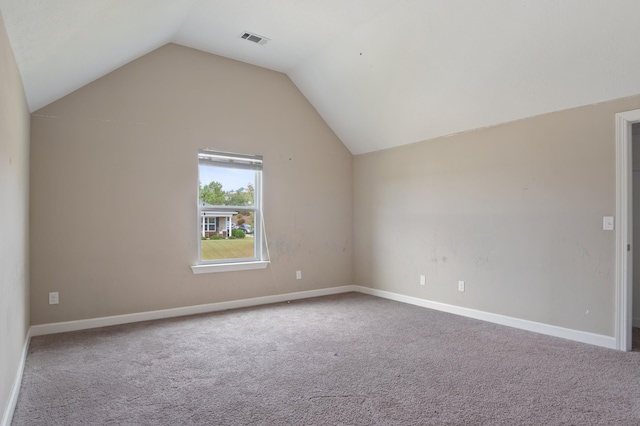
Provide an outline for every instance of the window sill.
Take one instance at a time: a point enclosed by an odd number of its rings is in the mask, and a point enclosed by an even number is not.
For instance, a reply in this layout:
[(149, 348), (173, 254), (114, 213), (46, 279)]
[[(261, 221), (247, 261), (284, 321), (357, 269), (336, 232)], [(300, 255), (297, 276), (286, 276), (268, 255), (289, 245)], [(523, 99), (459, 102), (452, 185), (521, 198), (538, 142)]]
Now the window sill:
[(193, 273), (197, 274), (226, 272), (247, 270), (264, 269), (271, 262), (267, 261), (257, 261), (255, 262), (243, 262), (235, 263), (213, 264), (195, 265), (191, 267)]

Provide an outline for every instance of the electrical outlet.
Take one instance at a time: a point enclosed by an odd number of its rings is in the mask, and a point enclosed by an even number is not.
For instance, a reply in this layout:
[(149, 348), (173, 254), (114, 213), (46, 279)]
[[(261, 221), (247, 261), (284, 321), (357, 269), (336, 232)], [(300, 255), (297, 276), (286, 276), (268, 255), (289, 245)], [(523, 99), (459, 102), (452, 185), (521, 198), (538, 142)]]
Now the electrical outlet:
[(302, 278), (302, 272), (300, 271), (296, 271), (296, 279), (299, 280)]
[(420, 278), (420, 285), (425, 286), (426, 284), (426, 279), (424, 275), (421, 275)]
[(50, 305), (59, 304), (59, 293), (57, 292), (50, 292), (49, 295), (49, 303)]
[(458, 291), (464, 292), (465, 290), (465, 282), (463, 281), (458, 281)]

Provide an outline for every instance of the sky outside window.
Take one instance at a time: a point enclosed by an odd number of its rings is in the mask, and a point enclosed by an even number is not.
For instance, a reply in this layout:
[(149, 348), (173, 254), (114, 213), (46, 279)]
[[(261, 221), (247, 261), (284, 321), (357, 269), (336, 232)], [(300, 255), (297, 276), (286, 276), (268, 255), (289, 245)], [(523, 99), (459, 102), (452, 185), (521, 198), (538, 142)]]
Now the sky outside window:
[(223, 191), (227, 192), (231, 191), (235, 191), (242, 188), (247, 189), (248, 184), (255, 185), (255, 170), (236, 169), (201, 165), (199, 167), (199, 177), (201, 185), (207, 185), (214, 181), (222, 184)]

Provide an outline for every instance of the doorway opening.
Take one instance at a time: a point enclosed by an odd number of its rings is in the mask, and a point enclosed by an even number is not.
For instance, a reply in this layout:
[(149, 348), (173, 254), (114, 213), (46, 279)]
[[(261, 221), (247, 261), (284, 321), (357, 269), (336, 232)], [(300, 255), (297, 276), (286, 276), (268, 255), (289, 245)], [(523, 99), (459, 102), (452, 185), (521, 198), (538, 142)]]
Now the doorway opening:
[[(632, 161), (632, 219), (631, 217), (633, 238), (632, 247), (640, 247), (640, 123), (632, 123)], [(632, 250), (632, 296), (631, 319), (632, 317), (632, 351), (640, 351), (640, 250)]]
[(616, 114), (616, 213), (618, 224), (616, 228), (616, 247), (615, 330), (616, 349), (627, 351), (632, 350), (633, 310), (633, 235), (633, 157), (633, 125), (640, 122), (640, 109)]

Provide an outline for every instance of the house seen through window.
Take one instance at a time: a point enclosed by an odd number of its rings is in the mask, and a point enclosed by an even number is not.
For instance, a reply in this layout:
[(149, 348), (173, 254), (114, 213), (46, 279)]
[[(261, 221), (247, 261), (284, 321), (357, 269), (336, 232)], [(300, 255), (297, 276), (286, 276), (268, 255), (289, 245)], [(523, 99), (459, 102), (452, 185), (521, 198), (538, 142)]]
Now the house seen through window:
[(199, 190), (198, 213), (199, 264), (262, 261), (262, 219), (261, 215), (262, 199), (261, 189), (262, 157), (249, 155), (235, 154), (206, 150), (198, 150)]

